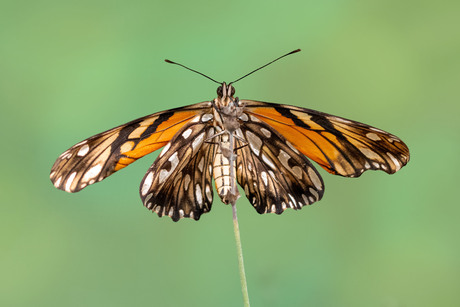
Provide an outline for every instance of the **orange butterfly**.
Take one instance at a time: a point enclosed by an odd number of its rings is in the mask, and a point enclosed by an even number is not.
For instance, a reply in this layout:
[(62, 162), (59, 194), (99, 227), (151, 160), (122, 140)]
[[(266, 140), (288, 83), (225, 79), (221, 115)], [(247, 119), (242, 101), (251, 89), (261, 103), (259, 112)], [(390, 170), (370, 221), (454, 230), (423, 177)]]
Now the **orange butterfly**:
[(161, 216), (168, 215), (174, 222), (186, 216), (198, 220), (202, 214), (210, 211), (213, 199), (212, 177), (215, 182), (217, 191), (224, 204), (233, 203), (239, 195), (234, 183), (235, 178), (258, 213), (282, 213), (286, 208), (299, 209), (320, 200), (324, 191), (322, 178), (306, 157), (313, 160), (330, 173), (348, 177), (357, 177), (367, 170), (383, 170), (391, 175), (409, 162), (409, 148), (397, 137), (387, 132), (358, 122), (300, 107), (248, 100), (240, 100), (234, 96), (235, 90), (232, 84), (275, 61), (301, 50), (298, 49), (282, 56), (229, 84), (218, 82), (209, 77), (175, 62), (167, 61), (198, 73), (220, 84), (216, 99), (148, 115), (91, 137), (71, 147), (58, 158), (52, 167), (50, 177), (55, 187), (68, 192), (77, 192), (89, 185), (98, 182), (142, 157), (162, 147), (163, 149), (142, 180), (140, 193), (144, 206)]

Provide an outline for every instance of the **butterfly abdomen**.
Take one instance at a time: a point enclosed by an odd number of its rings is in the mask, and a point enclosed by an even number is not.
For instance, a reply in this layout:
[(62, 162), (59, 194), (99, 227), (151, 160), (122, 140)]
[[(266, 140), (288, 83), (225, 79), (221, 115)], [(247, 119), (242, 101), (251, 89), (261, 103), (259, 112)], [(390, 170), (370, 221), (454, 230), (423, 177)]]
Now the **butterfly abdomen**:
[(213, 176), (218, 194), (224, 203), (229, 204), (234, 199), (236, 200), (239, 196), (238, 190), (236, 189), (235, 174), (232, 178), (232, 173), (236, 174), (235, 166), (235, 162), (231, 163), (229, 158), (229, 153), (233, 153), (230, 147), (229, 136), (226, 134), (217, 137), (219, 145), (214, 159), (213, 166)]

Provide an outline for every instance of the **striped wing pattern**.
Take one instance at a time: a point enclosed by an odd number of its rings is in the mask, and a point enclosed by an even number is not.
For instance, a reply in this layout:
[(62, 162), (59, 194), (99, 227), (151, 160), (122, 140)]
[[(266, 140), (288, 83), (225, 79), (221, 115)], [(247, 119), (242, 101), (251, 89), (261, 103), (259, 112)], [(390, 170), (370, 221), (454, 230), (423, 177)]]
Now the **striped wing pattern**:
[(91, 137), (73, 146), (62, 154), (56, 161), (51, 170), (50, 178), (56, 188), (69, 192), (77, 192), (89, 185), (102, 180), (117, 171), (125, 167), (140, 158), (166, 145), (181, 127), (197, 115), (209, 109), (210, 101), (184, 107), (160, 112), (137, 119)]
[(215, 129), (212, 125), (212, 114), (204, 114), (203, 116), (199, 115), (183, 127), (165, 147), (146, 174), (141, 183), (140, 194), (144, 206), (161, 216), (168, 214), (175, 222), (184, 217), (188, 217), (198, 220), (202, 214), (210, 211), (213, 199), (212, 182), (212, 165), (216, 145), (205, 141), (214, 134)]
[(394, 173), (409, 162), (409, 151), (407, 146), (396, 136), (371, 126), (354, 121), (313, 110), (292, 106), (248, 100), (244, 100), (246, 112), (265, 122), (278, 131), (302, 153), (316, 162), (330, 173), (348, 177), (359, 177), (365, 170), (382, 170), (390, 174)]
[[(245, 139), (247, 146), (242, 147), (237, 153), (237, 181), (243, 188), (247, 197), (258, 213), (271, 213), (281, 214), (287, 207), (296, 210), (320, 200), (324, 192), (323, 182), (320, 176), (309, 160), (288, 142), (282, 135), (265, 123), (261, 121), (256, 117), (250, 115), (244, 117), (245, 121), (238, 133), (240, 137)], [(245, 145), (240, 142), (240, 146)]]

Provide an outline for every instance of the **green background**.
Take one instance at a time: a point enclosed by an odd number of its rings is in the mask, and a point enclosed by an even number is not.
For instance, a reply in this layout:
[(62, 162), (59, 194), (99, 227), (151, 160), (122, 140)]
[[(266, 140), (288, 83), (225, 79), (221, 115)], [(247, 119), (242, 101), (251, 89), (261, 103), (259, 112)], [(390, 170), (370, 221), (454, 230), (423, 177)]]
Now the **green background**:
[(299, 48), (303, 50), (235, 84), (238, 97), (303, 106), (371, 124), (401, 137), (411, 149), (411, 161), (397, 175), (369, 171), (357, 180), (322, 173), (327, 189), (323, 201), (297, 212), (288, 209), (283, 215), (258, 215), (244, 197), (237, 202), (251, 303), (257, 306), (460, 306), (460, 270), (458, 174), (460, 146), (459, 101), (460, 76), (459, 1), (201, 1), (0, 1), (0, 83), (1, 165), (0, 198), (0, 306), (238, 306), (242, 304), (230, 208), (215, 198), (213, 209), (198, 222), (189, 219), (174, 223), (168, 218), (160, 219), (143, 207), (138, 194), (139, 183), (158, 153), (154, 153), (104, 181), (73, 195), (55, 189), (47, 177), (54, 160), (68, 147), (92, 135), (150, 113), (215, 98), (216, 85), (198, 75), (162, 62), (165, 57), (193, 67), (219, 80), (230, 81), (290, 50)]

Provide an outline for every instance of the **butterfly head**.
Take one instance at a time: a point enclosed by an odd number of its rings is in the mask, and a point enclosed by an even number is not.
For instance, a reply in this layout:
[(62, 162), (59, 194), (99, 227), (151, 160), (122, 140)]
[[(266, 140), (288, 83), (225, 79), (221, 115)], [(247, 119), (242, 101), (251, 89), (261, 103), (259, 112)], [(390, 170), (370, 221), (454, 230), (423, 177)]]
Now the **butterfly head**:
[(224, 81), (217, 89), (217, 92), (218, 98), (223, 99), (227, 98), (225, 97), (233, 98), (233, 96), (235, 93), (235, 89), (231, 84), (231, 83), (227, 85)]
[(234, 97), (235, 92), (235, 88), (231, 84), (226, 84), (224, 81), (217, 89), (217, 94), (218, 98), (214, 99), (214, 104), (220, 109), (224, 108), (225, 107), (231, 107), (233, 108), (238, 106), (239, 102), (239, 101), (238, 97)]
[(235, 88), (231, 84), (227, 84), (224, 82), (217, 88), (217, 93), (218, 97), (213, 100), (214, 110), (214, 117), (217, 125), (221, 127), (224, 130), (230, 131), (234, 131), (239, 128), (238, 117), (243, 113), (243, 108), (240, 102), (238, 97), (234, 97), (235, 92)]

